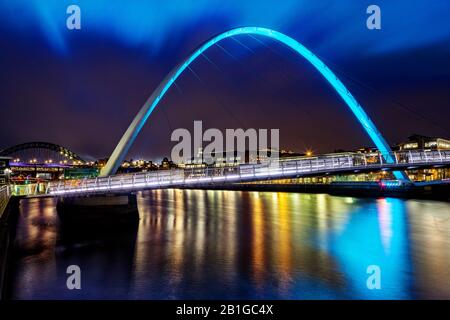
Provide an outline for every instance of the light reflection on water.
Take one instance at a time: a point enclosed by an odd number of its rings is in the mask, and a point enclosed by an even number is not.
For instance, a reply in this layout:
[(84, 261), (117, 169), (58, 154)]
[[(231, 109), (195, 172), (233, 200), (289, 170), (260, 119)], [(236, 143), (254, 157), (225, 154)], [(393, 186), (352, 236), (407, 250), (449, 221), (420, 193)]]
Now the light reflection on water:
[[(17, 299), (75, 299), (79, 298), (168, 299), (184, 298), (201, 299), (223, 298), (238, 299), (301, 299), (320, 298), (369, 299), (450, 298), (450, 203), (441, 202), (393, 199), (362, 199), (314, 194), (167, 189), (144, 192), (137, 197), (141, 220), (138, 225), (117, 230), (96, 230), (92, 233), (86, 229), (69, 230), (60, 224), (53, 199), (35, 199), (22, 201), (21, 210), (15, 243), (15, 261), (11, 295)], [(66, 267), (72, 264), (80, 265), (82, 273), (82, 289), (70, 291), (66, 288)], [(369, 290), (366, 285), (367, 276), (366, 269), (370, 265), (381, 266), (382, 290)]]

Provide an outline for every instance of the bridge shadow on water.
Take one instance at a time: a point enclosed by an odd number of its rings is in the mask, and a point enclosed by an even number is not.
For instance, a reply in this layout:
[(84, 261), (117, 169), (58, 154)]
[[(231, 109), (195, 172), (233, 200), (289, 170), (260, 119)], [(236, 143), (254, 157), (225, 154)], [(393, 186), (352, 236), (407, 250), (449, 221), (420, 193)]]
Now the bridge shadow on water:
[[(66, 269), (68, 265), (78, 265), (81, 269), (84, 286), (81, 291), (73, 290), (70, 295), (70, 299), (75, 298), (95, 298), (99, 296), (109, 299), (124, 297), (128, 294), (130, 288), (126, 285), (132, 283), (132, 267), (136, 244), (136, 239), (139, 223), (137, 221), (124, 224), (91, 225), (77, 226), (61, 223), (59, 231), (60, 235), (57, 240), (55, 249), (60, 261), (56, 268), (61, 273), (63, 278), (67, 278)], [(68, 291), (65, 287), (63, 291)]]
[[(96, 224), (88, 223), (69, 224), (60, 220), (56, 212), (56, 201), (52, 199), (34, 199), (22, 201), (13, 253), (12, 266), (13, 273), (9, 285), (10, 298), (17, 298), (14, 288), (25, 286), (30, 276), (34, 283), (32, 287), (34, 293), (32, 298), (43, 299), (94, 299), (100, 297), (107, 299), (114, 299), (126, 297), (129, 289), (126, 285), (132, 283), (131, 276), (133, 259), (139, 222)], [(68, 290), (66, 282), (68, 277), (67, 268), (72, 265), (80, 266), (81, 272), (82, 286), (81, 290)]]

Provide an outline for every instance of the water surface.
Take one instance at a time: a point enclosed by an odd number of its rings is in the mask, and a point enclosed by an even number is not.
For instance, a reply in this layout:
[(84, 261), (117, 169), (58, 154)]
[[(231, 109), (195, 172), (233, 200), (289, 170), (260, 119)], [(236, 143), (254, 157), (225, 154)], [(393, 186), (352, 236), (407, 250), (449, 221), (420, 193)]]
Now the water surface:
[[(93, 230), (83, 227), (73, 230), (61, 224), (57, 216), (54, 199), (31, 199), (22, 201), (15, 243), (11, 295), (15, 299), (279, 299), (397, 299), (450, 298), (450, 203), (437, 201), (405, 200), (392, 198), (364, 199), (331, 196), (324, 194), (187, 190), (168, 189), (143, 192), (138, 197), (140, 220), (138, 224), (110, 230), (106, 227)], [(68, 290), (66, 286), (66, 270), (69, 265), (77, 265), (81, 268), (82, 290)], [(381, 271), (381, 290), (367, 289), (367, 268), (371, 265), (379, 266)]]

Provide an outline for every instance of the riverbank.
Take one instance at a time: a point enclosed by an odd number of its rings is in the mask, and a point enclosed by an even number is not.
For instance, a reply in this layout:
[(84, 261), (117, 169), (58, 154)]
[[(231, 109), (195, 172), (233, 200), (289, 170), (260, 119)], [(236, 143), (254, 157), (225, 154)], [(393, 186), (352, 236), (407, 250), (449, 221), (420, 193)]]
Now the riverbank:
[(4, 300), (6, 298), (7, 286), (7, 282), (10, 263), (9, 263), (12, 250), (12, 245), (14, 238), (16, 230), (16, 225), (18, 216), (20, 197), (11, 197), (3, 211), (0, 214), (0, 300)]

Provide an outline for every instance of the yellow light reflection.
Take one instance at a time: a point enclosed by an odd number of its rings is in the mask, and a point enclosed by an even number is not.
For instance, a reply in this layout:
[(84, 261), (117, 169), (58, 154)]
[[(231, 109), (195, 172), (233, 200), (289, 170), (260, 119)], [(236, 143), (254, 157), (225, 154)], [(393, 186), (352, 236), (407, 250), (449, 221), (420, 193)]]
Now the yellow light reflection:
[(258, 287), (262, 287), (264, 280), (264, 267), (265, 263), (264, 246), (264, 222), (265, 214), (263, 204), (261, 200), (258, 192), (254, 192), (251, 197), (252, 225), (252, 232), (253, 236), (252, 243), (252, 261), (253, 277), (255, 282)]
[(279, 238), (278, 242), (279, 244), (279, 250), (275, 254), (277, 262), (278, 260), (279, 271), (281, 275), (280, 280), (280, 290), (283, 292), (287, 291), (289, 285), (291, 280), (292, 268), (292, 254), (291, 231), (291, 219), (290, 214), (292, 211), (290, 203), (289, 198), (292, 194), (284, 193), (279, 193), (279, 199), (278, 222), (279, 231), (277, 234)]

